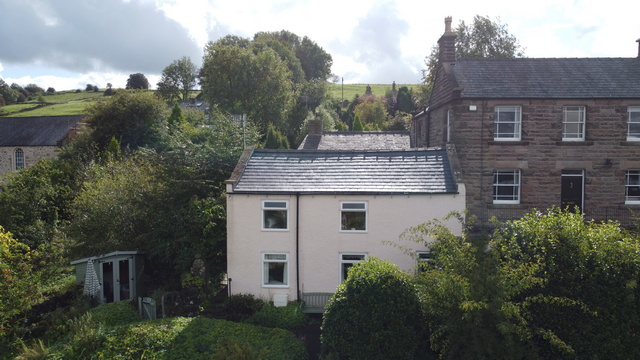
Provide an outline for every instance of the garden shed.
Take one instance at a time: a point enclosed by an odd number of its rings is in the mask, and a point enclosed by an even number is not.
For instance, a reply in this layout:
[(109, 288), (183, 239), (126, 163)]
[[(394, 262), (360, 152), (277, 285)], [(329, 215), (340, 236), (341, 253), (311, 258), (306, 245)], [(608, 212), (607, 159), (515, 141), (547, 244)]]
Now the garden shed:
[(77, 282), (85, 285), (85, 294), (92, 295), (99, 299), (101, 303), (106, 303), (132, 300), (142, 294), (143, 284), (144, 254), (138, 251), (117, 251), (111, 253), (88, 257), (71, 261), (71, 265), (75, 266)]

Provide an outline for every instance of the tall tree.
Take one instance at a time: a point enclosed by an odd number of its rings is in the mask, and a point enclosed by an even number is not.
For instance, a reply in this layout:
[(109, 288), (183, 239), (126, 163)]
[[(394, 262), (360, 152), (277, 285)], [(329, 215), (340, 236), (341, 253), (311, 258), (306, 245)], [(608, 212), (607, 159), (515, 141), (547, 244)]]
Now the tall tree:
[[(456, 46), (456, 57), (504, 57), (508, 58), (523, 57), (525, 49), (521, 46), (515, 36), (511, 35), (508, 31), (507, 25), (500, 23), (499, 17), (494, 21), (487, 17), (476, 15), (471, 25), (467, 25), (464, 21), (461, 21), (455, 30), (456, 36), (455, 44)], [(438, 46), (432, 46), (430, 54), (425, 59), (425, 64), (426, 68), (422, 71), (423, 76), (421, 86), (418, 91), (417, 97), (419, 106), (427, 106), (437, 67), (439, 51)]]
[(134, 74), (130, 74), (126, 84), (126, 89), (142, 89), (146, 90), (149, 88), (149, 84), (148, 80), (144, 74), (140, 73), (136, 73)]
[(264, 135), (270, 122), (280, 129), (284, 129), (287, 116), (292, 104), (292, 89), (291, 74), (286, 64), (271, 47), (263, 49), (256, 53), (250, 49), (225, 44), (227, 40), (223, 39), (214, 43), (210, 42), (206, 47), (203, 62), (201, 83), (205, 98), (225, 111), (236, 114), (247, 113), (249, 121), (256, 125)]
[(180, 97), (184, 101), (189, 98), (189, 93), (196, 84), (197, 69), (189, 57), (186, 56), (174, 61), (163, 70), (160, 82), (157, 83), (157, 87), (158, 91), (164, 99), (171, 103)]

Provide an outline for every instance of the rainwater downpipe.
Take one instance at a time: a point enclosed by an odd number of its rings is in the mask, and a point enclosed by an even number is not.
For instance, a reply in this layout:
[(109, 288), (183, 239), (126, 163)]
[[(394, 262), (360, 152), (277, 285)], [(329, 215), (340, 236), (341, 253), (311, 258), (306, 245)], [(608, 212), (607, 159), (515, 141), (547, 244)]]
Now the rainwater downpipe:
[(301, 298), (300, 293), (300, 277), (299, 273), (300, 269), (299, 262), (300, 258), (299, 253), (299, 216), (300, 218), (299, 205), (300, 193), (296, 193), (296, 247), (295, 252), (296, 250), (296, 290), (297, 300), (299, 303)]

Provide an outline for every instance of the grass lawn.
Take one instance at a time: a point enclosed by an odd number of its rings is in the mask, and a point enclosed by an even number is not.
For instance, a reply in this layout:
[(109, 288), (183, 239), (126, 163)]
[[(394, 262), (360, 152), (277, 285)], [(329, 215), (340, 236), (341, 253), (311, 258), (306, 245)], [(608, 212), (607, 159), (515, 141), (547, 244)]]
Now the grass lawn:
[(77, 93), (74, 91), (65, 91), (54, 94), (44, 94), (43, 97), (45, 104), (40, 104), (36, 99), (20, 104), (16, 104), (5, 106), (0, 109), (0, 116), (20, 117), (43, 116), (55, 116), (78, 115), (84, 114), (87, 106), (94, 102), (104, 98), (104, 94), (102, 91), (98, 92), (83, 92)]

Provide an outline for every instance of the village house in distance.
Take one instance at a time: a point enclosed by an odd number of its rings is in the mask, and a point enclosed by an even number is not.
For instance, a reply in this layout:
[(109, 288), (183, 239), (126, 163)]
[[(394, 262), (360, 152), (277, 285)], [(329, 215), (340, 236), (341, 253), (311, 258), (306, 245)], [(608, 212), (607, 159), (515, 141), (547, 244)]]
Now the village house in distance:
[(439, 40), (439, 57), (436, 77), (428, 109), (413, 118), (412, 139), (418, 147), (454, 146), (459, 158), (461, 180), (466, 184), (466, 206), (483, 224), (494, 215), (500, 220), (516, 219), (535, 209), (543, 210), (555, 206), (572, 209), (578, 208), (590, 219), (600, 220), (613, 219), (627, 225), (632, 219), (632, 213), (640, 211), (640, 48), (636, 58), (455, 58), (455, 34), (451, 29), (451, 17), (445, 19), (445, 31)]

